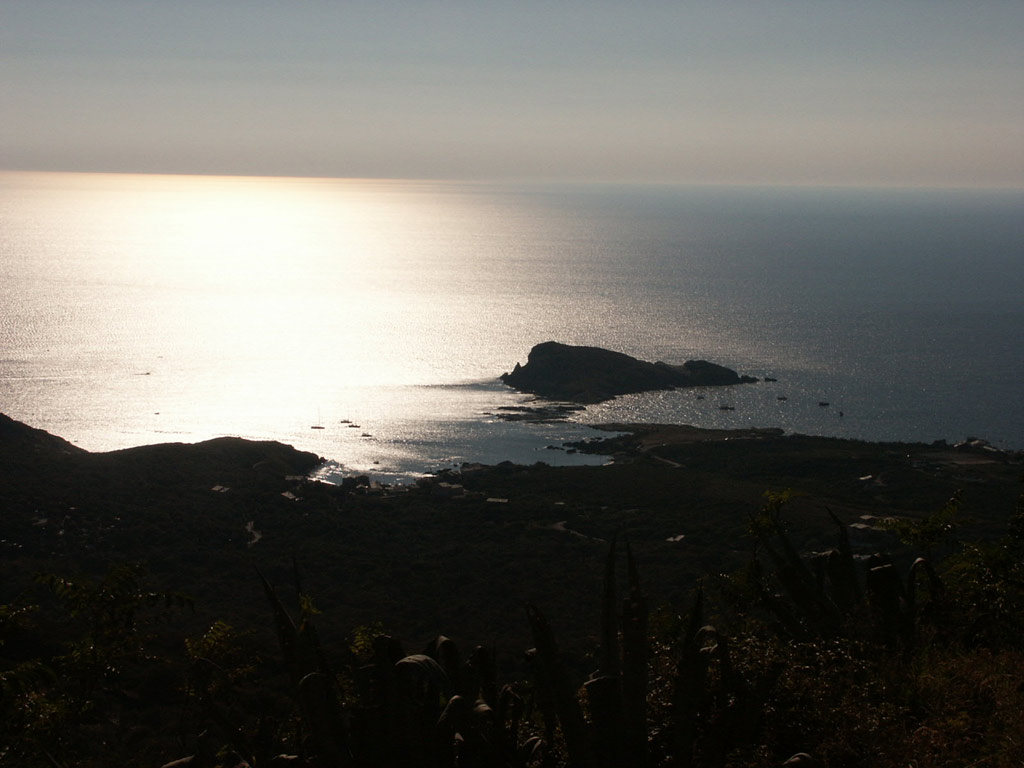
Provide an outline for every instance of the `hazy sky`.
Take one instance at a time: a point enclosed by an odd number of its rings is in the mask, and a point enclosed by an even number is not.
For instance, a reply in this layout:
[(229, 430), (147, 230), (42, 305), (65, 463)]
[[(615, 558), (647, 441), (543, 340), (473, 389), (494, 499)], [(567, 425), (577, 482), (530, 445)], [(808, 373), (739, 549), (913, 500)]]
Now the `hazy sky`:
[(0, 0), (0, 168), (423, 178), (644, 180), (702, 182), (1024, 186), (1024, 2), (923, 0), (603, 2), (599, 0), (420, 2), (310, 0)]

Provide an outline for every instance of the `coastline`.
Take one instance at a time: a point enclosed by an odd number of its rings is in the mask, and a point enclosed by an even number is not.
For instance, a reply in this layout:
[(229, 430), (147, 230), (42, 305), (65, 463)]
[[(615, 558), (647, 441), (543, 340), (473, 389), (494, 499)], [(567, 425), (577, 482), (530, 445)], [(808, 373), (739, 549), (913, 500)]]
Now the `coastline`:
[[(298, 557), (311, 594), (347, 628), (386, 618), (399, 636), (425, 642), (439, 625), (456, 636), (483, 637), (502, 632), (511, 644), (529, 642), (520, 619), (504, 610), (514, 583), (517, 599), (535, 600), (559, 617), (568, 646), (582, 639), (595, 620), (581, 595), (592, 594), (611, 537), (626, 534), (652, 583), (652, 605), (684, 603), (696, 578), (741, 567), (749, 556), (748, 522), (763, 506), (766, 492), (792, 494), (786, 518), (800, 534), (794, 542), (804, 552), (832, 547), (836, 531), (829, 512), (847, 526), (856, 551), (866, 554), (895, 541), (876, 525), (882, 516), (918, 517), (932, 513), (959, 493), (965, 537), (990, 538), (1002, 532), (1018, 498), (1024, 453), (920, 443), (877, 443), (776, 433), (770, 430), (712, 431), (674, 425), (605, 425), (622, 431), (594, 449), (612, 452), (614, 460), (600, 465), (462, 464), (405, 486), (384, 486), (363, 475), (334, 486), (308, 479), (321, 457), (275, 442), (220, 438), (195, 444), (162, 444), (91, 455), (55, 436), (4, 417), (0, 419), (0, 481), (6, 513), (0, 521), (0, 602), (29, 587), (33, 573), (67, 572), (101, 574), (114, 562), (145, 562), (157, 584), (193, 595), (198, 605), (195, 621), (253, 622), (253, 565), (277, 583), (290, 583), (292, 562)], [(461, 595), (456, 605), (438, 606), (437, 595)]]
[(521, 605), (536, 606), (550, 621), (566, 660), (593, 659), (611, 540), (625, 539), (653, 616), (681, 616), (692, 603), (695, 586), (712, 594), (735, 587), (752, 560), (751, 522), (766, 506), (766, 493), (783, 500), (788, 539), (804, 561), (836, 544), (836, 522), (843, 528), (852, 562), (870, 565), (881, 551), (903, 572), (918, 553), (902, 546), (883, 520), (921, 517), (954, 508), (960, 542), (994, 541), (1004, 534), (1020, 491), (1023, 454), (933, 443), (872, 443), (753, 430), (705, 430), (675, 425), (608, 424), (621, 454), (606, 466), (465, 465), (399, 492), (355, 480), (335, 487), (306, 479), (319, 457), (276, 442), (220, 438), (196, 444), (162, 444), (93, 455), (49, 434), (0, 416), (0, 478), (5, 514), (0, 517), (0, 605), (41, 593), (37, 573), (74, 584), (104, 584), (111, 574), (139, 573), (147, 588), (180, 596), (195, 610), (175, 614), (173, 624), (160, 623), (161, 641), (169, 648), (219, 629), (241, 628), (248, 653), (277, 659), (275, 625), (259, 579), (291, 606), (300, 599), (303, 620), (316, 613), (316, 635), (333, 654), (344, 653), (358, 632), (404, 641), (403, 648), (439, 648), (438, 631), (460, 648), (486, 642), (505, 680), (525, 675), (522, 650), (535, 642)]

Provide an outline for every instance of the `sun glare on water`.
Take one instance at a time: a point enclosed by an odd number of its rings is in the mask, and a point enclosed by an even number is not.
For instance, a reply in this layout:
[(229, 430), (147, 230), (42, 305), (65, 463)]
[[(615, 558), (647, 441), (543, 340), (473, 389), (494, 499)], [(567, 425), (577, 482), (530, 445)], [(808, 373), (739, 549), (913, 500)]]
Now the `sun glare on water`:
[[(368, 181), (168, 176), (110, 176), (102, 193), (78, 209), (85, 220), (77, 223), (91, 233), (93, 278), (110, 286), (112, 302), (127, 293), (152, 303), (149, 309), (137, 303), (125, 310), (151, 332), (154, 348), (166, 343), (189, 344), (199, 357), (230, 358), (263, 366), (261, 376), (271, 382), (301, 368), (308, 375), (322, 375), (350, 386), (437, 382), (438, 371), (416, 366), (424, 351), (407, 347), (409, 335), (402, 328), (427, 323), (434, 310), (443, 315), (445, 302), (431, 308), (431, 264), (444, 254), (431, 230), (446, 211), (431, 210), (422, 195), (404, 194), (400, 185)], [(423, 237), (399, 236), (410, 231)]]
[[(100, 401), (121, 403), (124, 411), (141, 413), (138, 430), (159, 429), (185, 408), (189, 425), (171, 430), (172, 435), (195, 433), (261, 435), (264, 425), (285, 423), (304, 430), (322, 414), (327, 419), (399, 407), (395, 387), (442, 384), (497, 376), (500, 363), (479, 352), (505, 346), (475, 342), (482, 300), (462, 285), (480, 251), (476, 238), (490, 236), (487, 215), (441, 185), (351, 180), (91, 174), (10, 174), (7, 181), (22, 191), (22, 208), (2, 212), (24, 229), (13, 236), (8, 261), (10, 299), (24, 303), (25, 313), (12, 306), (14, 359), (45, 360), (51, 349), (65, 350), (43, 374), (67, 382), (68, 391), (106, 391)], [(41, 418), (64, 405), (40, 400), (31, 407)], [(380, 405), (380, 387), (392, 388), (392, 400)], [(85, 412), (63, 417), (88, 421)]]
[[(798, 377), (814, 408), (790, 417), (767, 387), (765, 403), (739, 402), (731, 422), (717, 409), (705, 414), (688, 398), (639, 403), (636, 413), (593, 408), (592, 417), (607, 421), (654, 419), (716, 425), (744, 420), (832, 434), (839, 424), (823, 424), (817, 402), (848, 396), (842, 434), (957, 438), (967, 428), (1013, 444), (1020, 434), (1013, 396), (997, 387), (1018, 380), (1019, 356), (1007, 355), (1019, 325), (1013, 266), (1020, 252), (1017, 198), (850, 192), (823, 196), (782, 192), (467, 184), (437, 182), (84, 174), (0, 173), (0, 400), (9, 414), (98, 450), (176, 439), (197, 440), (222, 434), (281, 439), (350, 463), (358, 453), (370, 467), (400, 453), (444, 461), (460, 439), (477, 458), (498, 434), (506, 451), (512, 427), (491, 428), (489, 415), (514, 396), (496, 380), (544, 339), (601, 346), (652, 360), (710, 359), (749, 374), (778, 376), (793, 406)], [(1006, 370), (994, 392), (975, 399), (980, 416), (966, 413), (959, 371)], [(918, 385), (927, 380), (933, 401), (956, 403), (929, 422)], [(964, 259), (962, 243), (988, 243), (983, 254)], [(989, 339), (964, 349), (961, 338)]]

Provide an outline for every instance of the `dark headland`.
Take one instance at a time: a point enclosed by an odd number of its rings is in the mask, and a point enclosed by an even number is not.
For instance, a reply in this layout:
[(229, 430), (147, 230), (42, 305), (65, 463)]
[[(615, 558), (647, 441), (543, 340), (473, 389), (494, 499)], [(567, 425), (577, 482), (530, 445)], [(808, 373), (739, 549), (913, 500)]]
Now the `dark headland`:
[[(963, 513), (982, 536), (997, 529), (1015, 501), (1021, 454), (937, 444), (874, 443), (784, 434), (772, 429), (709, 430), (673, 425), (609, 425), (614, 433), (577, 444), (578, 450), (609, 455), (613, 462), (605, 466), (469, 465), (428, 478), (413, 486), (379, 487), (363, 476), (336, 487), (307, 479), (320, 458), (286, 445), (227, 437), (191, 444), (161, 444), (95, 454), (0, 414), (0, 602), (14, 596), (33, 572), (52, 570), (99, 571), (113, 561), (144, 561), (161, 582), (199, 596), (202, 607), (236, 618), (252, 607), (253, 564), (285, 580), (295, 554), (303, 565), (310, 590), (344, 622), (383, 620), (406, 636), (420, 637), (441, 620), (446, 631), (476, 636), (496, 628), (519, 637), (525, 629), (501, 601), (542, 600), (561, 616), (567, 643), (591, 628), (582, 597), (598, 577), (606, 543), (616, 531), (625, 531), (650, 570), (654, 603), (681, 600), (697, 577), (712, 570), (742, 565), (749, 552), (748, 519), (760, 509), (765, 491), (796, 490), (791, 512), (802, 545), (827, 547), (834, 532), (826, 507), (847, 524), (864, 524), (863, 515), (921, 516), (939, 508), (959, 488), (963, 493)], [(869, 520), (856, 536), (875, 546)], [(461, 594), (450, 616), (443, 595)], [(263, 536), (253, 543), (249, 525)]]
[[(402, 669), (452, 681), (475, 679), (479, 645), (493, 652), (503, 682), (529, 679), (523, 652), (538, 645), (524, 603), (546, 615), (560, 649), (567, 692), (589, 686), (602, 636), (602, 578), (612, 539), (627, 539), (650, 608), (652, 718), (668, 718), (671, 706), (661, 703), (676, 668), (669, 641), (702, 578), (718, 630), (732, 634), (729, 643), (739, 674), (758, 680), (770, 664), (785, 671), (759, 705), (759, 730), (734, 753), (758, 758), (729, 764), (776, 768), (792, 753), (809, 750), (833, 765), (908, 765), (873, 757), (912, 748), (919, 732), (977, 764), (975, 745), (1016, 739), (1023, 690), (1001, 680), (1020, 668), (1021, 650), (938, 645), (931, 628), (925, 697), (908, 702), (888, 692), (908, 690), (914, 667), (874, 636), (776, 637), (770, 622), (741, 635), (758, 613), (748, 601), (755, 545), (750, 526), (765, 506), (765, 493), (790, 491), (785, 520), (790, 542), (805, 558), (836, 545), (837, 520), (851, 552), (866, 568), (874, 552), (892, 552), (901, 574), (908, 568), (898, 540), (878, 522), (885, 517), (925, 521), (958, 492), (962, 541), (998, 541), (1014, 511), (1022, 466), (1020, 454), (988, 450), (984, 445), (885, 444), (781, 434), (777, 430), (700, 430), (682, 425), (614, 425), (622, 434), (579, 448), (615, 453), (609, 466), (467, 465), (401, 489), (351, 477), (342, 487), (307, 480), (317, 456), (277, 443), (231, 438), (94, 453), (0, 415), (0, 736), (13, 738), (19, 755), (52, 753), (21, 765), (157, 765), (204, 748), (242, 750), (279, 723), (267, 755), (308, 753), (315, 746), (294, 736), (299, 715), (275, 631), (289, 623), (265, 596), (258, 568), (292, 612), (298, 626), (315, 619), (317, 641), (335, 674), (343, 681), (353, 749), (364, 756), (391, 746), (398, 756), (423, 753), (412, 733), (394, 726), (402, 740), (359, 738), (383, 714), (407, 711), (375, 700), (368, 669), (382, 679)], [(124, 575), (103, 578), (119, 563), (144, 563), (145, 590), (184, 592), (195, 599), (195, 612), (157, 614), (130, 641), (147, 643), (137, 662), (122, 649), (99, 686), (91, 688), (90, 709), (66, 707), (55, 737), (45, 718), (25, 719), (26, 703), (63, 705), (78, 695), (74, 675), (91, 669), (82, 653), (96, 641), (85, 613), (67, 618), (67, 600), (90, 595), (58, 584), (58, 600), (32, 579), (47, 572), (77, 584), (103, 585), (110, 600), (132, 600)], [(441, 689), (416, 701), (429, 715), (423, 744), (449, 743), (436, 736), (460, 699), (446, 690), (444, 716), (438, 704)], [(365, 757), (363, 762), (251, 761), (252, 765), (422, 765)], [(476, 696), (497, 711), (496, 689), (461, 687), (469, 719)], [(943, 627), (969, 625), (976, 635), (973, 613), (940, 605)], [(716, 733), (717, 701), (725, 707), (732, 698), (711, 694), (699, 733)], [(64, 676), (60, 685), (14, 673), (51, 667)], [(527, 740), (543, 726), (523, 720), (517, 739)], [(650, 742), (655, 753), (669, 720), (658, 720)], [(129, 618), (139, 623), (154, 610), (141, 601)], [(535, 701), (531, 682), (517, 683), (511, 690)], [(731, 598), (747, 618), (730, 625)], [(723, 643), (702, 654), (718, 665)], [(465, 655), (452, 667), (452, 639)], [(974, 683), (941, 675), (963, 675), (978, 669)], [(242, 765), (236, 758), (191, 765)], [(528, 762), (481, 761), (480, 765), (534, 765)], [(762, 599), (783, 600), (775, 585)], [(38, 611), (18, 613), (20, 605), (43, 605)], [(576, 762), (583, 767), (628, 763)], [(856, 621), (871, 627), (868, 609)]]
[(757, 378), (740, 375), (734, 370), (703, 360), (690, 360), (681, 365), (643, 361), (622, 353), (591, 346), (575, 346), (549, 341), (535, 345), (530, 352), (525, 366), (516, 363), (515, 368), (499, 377), (506, 385), (525, 393), (534, 394), (545, 398), (586, 404), (602, 402), (624, 394), (698, 386), (723, 386), (757, 382)]

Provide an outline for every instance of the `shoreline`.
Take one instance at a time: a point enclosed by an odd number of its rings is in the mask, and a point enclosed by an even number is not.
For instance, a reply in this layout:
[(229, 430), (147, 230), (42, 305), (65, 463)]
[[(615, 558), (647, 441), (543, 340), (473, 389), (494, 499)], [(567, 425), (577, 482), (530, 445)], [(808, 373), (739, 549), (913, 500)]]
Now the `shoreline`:
[[(221, 438), (194, 444), (162, 444), (92, 454), (48, 433), (0, 416), (0, 480), (6, 511), (0, 523), (0, 579), (9, 598), (28, 585), (32, 573), (60, 571), (99, 574), (116, 561), (146, 562), (157, 583), (193, 595), (204, 611), (198, 619), (244, 623), (251, 601), (254, 563), (278, 583), (289, 583), (292, 559), (298, 554), (310, 592), (348, 627), (374, 622), (386, 612), (396, 634), (425, 642), (440, 623), (455, 636), (484, 637), (497, 628), (518, 642), (529, 642), (520, 623), (496, 608), (507, 601), (506, 585), (518, 584), (521, 598), (543, 602), (561, 621), (567, 638), (582, 638), (594, 623), (580, 605), (579, 596), (591, 592), (611, 537), (625, 533), (655, 586), (651, 604), (684, 603), (697, 577), (741, 567), (749, 554), (748, 521), (763, 508), (766, 493), (793, 493), (786, 518), (801, 534), (795, 545), (808, 552), (834, 546), (835, 526), (826, 509), (846, 525), (859, 552), (892, 545), (891, 536), (874, 524), (880, 517), (919, 517), (933, 513), (962, 491), (964, 536), (992, 539), (1002, 531), (1019, 495), (1024, 454), (934, 443), (871, 443), (753, 430), (705, 430), (677, 425), (606, 425), (637, 428), (595, 448), (618, 451), (605, 465), (465, 464), (397, 488), (353, 477), (337, 486), (308, 479), (321, 457), (277, 442)], [(433, 597), (457, 593), (479, 608), (442, 617)]]
[[(83, 448), (53, 433), (27, 424), (0, 413), (0, 442), (13, 432), (33, 433), (60, 445), (63, 453), (78, 453), (96, 457), (130, 455), (137, 452), (172, 451), (176, 448), (188, 449), (219, 442), (231, 441), (252, 445), (275, 445), (299, 455), (317, 456), (317, 463), (309, 473), (311, 477), (332, 464), (340, 477), (360, 475), (409, 476), (405, 483), (414, 483), (424, 477), (437, 476), (466, 465), (489, 466), (509, 464), (520, 466), (542, 465), (558, 468), (605, 466), (609, 463), (633, 460), (660, 450), (695, 444), (775, 441), (789, 439), (802, 439), (879, 447), (903, 446), (930, 449), (940, 454), (954, 451), (962, 457), (973, 455), (975, 459), (960, 458), (959, 463), (1024, 460), (1024, 449), (1000, 448), (981, 438), (969, 437), (953, 444), (943, 439), (928, 442), (913, 440), (867, 440), (837, 436), (791, 432), (779, 427), (741, 427), (735, 428), (701, 427), (690, 424), (639, 422), (582, 423), (570, 418), (578, 408), (555, 405), (540, 407), (513, 407), (510, 423), (548, 424), (551, 413), (557, 413), (554, 423), (566, 423), (574, 427), (607, 434), (543, 446), (543, 436), (537, 435), (536, 461), (526, 462), (505, 459), (489, 464), (469, 458), (461, 462), (416, 470), (387, 471), (384, 467), (365, 469), (347, 467), (343, 460), (318, 454), (279, 439), (261, 439), (230, 435), (221, 435), (198, 440), (146, 443), (112, 450), (94, 451)], [(570, 453), (607, 457), (610, 461), (603, 464), (560, 464), (544, 460), (552, 457), (553, 449)], [(320, 477), (315, 479), (332, 484), (338, 484)]]
[[(789, 433), (780, 428), (760, 427), (727, 429), (707, 428), (679, 424), (630, 423), (608, 423), (592, 425), (594, 429), (622, 434), (606, 438), (597, 438), (572, 444), (582, 452), (634, 458), (654, 453), (658, 450), (702, 443), (770, 441), (792, 439), (827, 441), (889, 449), (898, 445), (921, 452), (932, 457), (946, 457), (947, 462), (963, 465), (1002, 462), (1024, 462), (1024, 450), (1007, 450), (992, 445), (986, 440), (972, 436), (952, 445), (944, 440), (936, 440), (929, 443), (914, 441), (870, 441), (830, 436)], [(608, 448), (615, 452), (609, 455)]]

